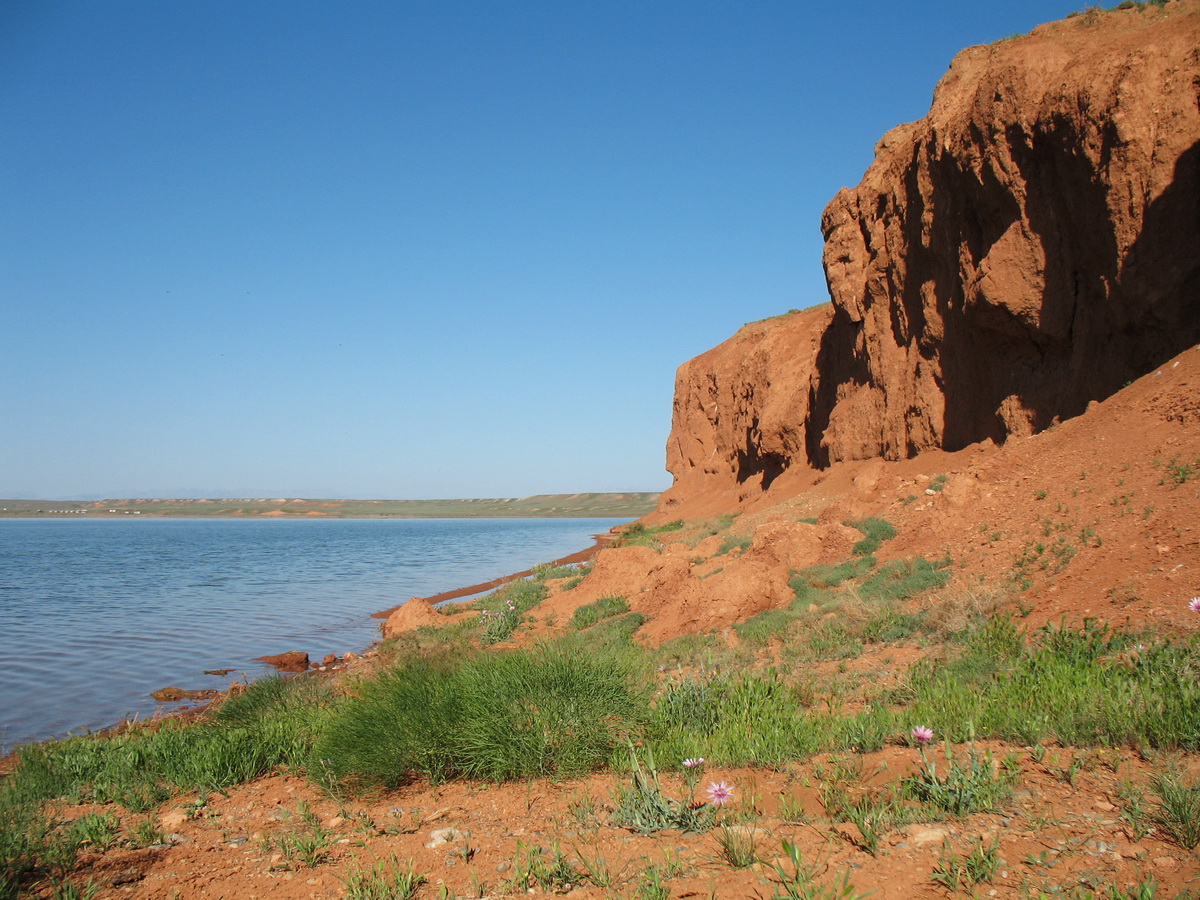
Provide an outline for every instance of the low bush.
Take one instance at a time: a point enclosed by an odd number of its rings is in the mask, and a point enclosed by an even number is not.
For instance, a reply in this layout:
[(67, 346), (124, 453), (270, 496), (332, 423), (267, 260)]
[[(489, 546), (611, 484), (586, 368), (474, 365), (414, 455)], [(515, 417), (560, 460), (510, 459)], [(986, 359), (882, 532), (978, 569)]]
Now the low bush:
[(645, 714), (645, 699), (635, 690), (632, 668), (624, 658), (604, 651), (589, 655), (567, 652), (562, 646), (548, 645), (532, 650), (480, 654), (464, 661), (411, 660), (360, 684), (356, 695), (339, 710), (319, 751), (337, 777), (350, 782), (396, 786), (418, 773), (437, 783), (458, 775), (497, 781), (549, 775), (564, 776), (586, 773), (608, 761), (622, 734), (638, 731)]

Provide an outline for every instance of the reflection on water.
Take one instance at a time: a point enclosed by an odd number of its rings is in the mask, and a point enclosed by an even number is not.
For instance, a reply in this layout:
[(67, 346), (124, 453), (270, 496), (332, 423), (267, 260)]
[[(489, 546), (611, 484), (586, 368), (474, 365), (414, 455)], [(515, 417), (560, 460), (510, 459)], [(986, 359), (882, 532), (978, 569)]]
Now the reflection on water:
[[(0, 519), (0, 643), (7, 686), (0, 699), (0, 745), (3, 749), (34, 739), (113, 724), (122, 718), (156, 711), (148, 692), (170, 685), (188, 688), (225, 687), (229, 678), (258, 677), (264, 669), (251, 658), (296, 649), (315, 657), (365, 648), (378, 635), (378, 622), (369, 614), (420, 596), (477, 583), (586, 548), (593, 536), (626, 519), (297, 520), (100, 519)], [(202, 674), (204, 669), (233, 669), (227, 679)]]

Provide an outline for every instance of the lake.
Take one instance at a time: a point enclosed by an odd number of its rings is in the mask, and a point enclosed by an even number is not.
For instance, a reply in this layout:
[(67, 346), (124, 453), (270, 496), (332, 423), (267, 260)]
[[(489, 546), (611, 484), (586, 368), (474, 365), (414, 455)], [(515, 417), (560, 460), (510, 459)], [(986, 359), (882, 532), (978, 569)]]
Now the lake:
[[(627, 519), (331, 519), (323, 520), (129, 519), (0, 519), (0, 644), (8, 686), (0, 703), (0, 747), (109, 726), (131, 716), (145, 717), (159, 709), (149, 693), (162, 687), (223, 688), (233, 679), (261, 677), (267, 670), (252, 658), (296, 649), (314, 658), (364, 649), (378, 637), (379, 620), (370, 615), (408, 600), (489, 580), (587, 548), (594, 536)], [(233, 669), (227, 677), (204, 675), (204, 669)]]

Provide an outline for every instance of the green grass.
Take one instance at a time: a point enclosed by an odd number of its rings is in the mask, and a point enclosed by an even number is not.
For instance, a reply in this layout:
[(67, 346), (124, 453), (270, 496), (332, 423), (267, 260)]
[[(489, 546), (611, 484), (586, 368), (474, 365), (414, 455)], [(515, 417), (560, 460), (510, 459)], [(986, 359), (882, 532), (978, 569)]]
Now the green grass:
[(730, 536), (724, 539), (720, 545), (714, 556), (718, 556), (726, 554), (736, 549), (743, 552), (751, 546), (752, 540), (751, 536), (747, 535), (741, 535), (739, 536)]
[(548, 645), (531, 650), (479, 654), (466, 660), (410, 659), (361, 683), (355, 696), (341, 707), (319, 749), (335, 776), (350, 782), (394, 787), (420, 774), (435, 782), (461, 776), (497, 781), (534, 777), (579, 775), (607, 763), (622, 734), (637, 731), (645, 714), (645, 702), (634, 683), (632, 667), (620, 656), (598, 647), (593, 654), (569, 653), (561, 646)]
[(415, 872), (411, 859), (402, 863), (393, 855), (389, 860), (376, 862), (370, 869), (357, 863), (351, 868), (343, 882), (346, 889), (346, 900), (409, 900), (416, 895), (417, 889), (427, 881), (426, 877)]
[(1194, 674), (1200, 671), (1200, 654), (1194, 642), (1153, 641), (1144, 635), (1114, 631), (1090, 621), (1075, 629), (1046, 626), (1028, 641), (1009, 618), (999, 618), (970, 635), (960, 655), (943, 663), (918, 665), (910, 681), (915, 716), (955, 742), (977, 735), (1032, 745), (1051, 738), (1071, 746), (1121, 746), (1189, 750), (1200, 749), (1200, 687)]
[(662, 535), (681, 530), (684, 526), (683, 520), (676, 520), (662, 525), (650, 527), (641, 522), (635, 522), (628, 526), (613, 543), (613, 546), (642, 546), (655, 547), (660, 544)]
[(866, 557), (874, 553), (884, 541), (889, 540), (897, 534), (895, 527), (883, 519), (876, 517), (869, 517), (863, 519), (844, 523), (864, 533), (864, 538), (853, 546), (853, 553), (857, 556)]
[(891, 561), (881, 566), (859, 584), (859, 593), (863, 600), (870, 603), (900, 602), (945, 585), (950, 580), (950, 574), (947, 570), (949, 560), (934, 563), (921, 558)]
[(578, 630), (587, 629), (601, 620), (625, 613), (629, 611), (628, 601), (624, 597), (618, 596), (607, 596), (598, 598), (595, 602), (583, 606), (576, 609), (572, 618), (572, 626)]
[(481, 644), (488, 645), (508, 640), (525, 619), (527, 613), (541, 603), (547, 595), (548, 591), (544, 583), (536, 580), (518, 580), (509, 583), (474, 603), (480, 611), (479, 622), (479, 640)]
[[(949, 745), (922, 751), (922, 765), (902, 786), (827, 792), (829, 816), (856, 824), (859, 846), (874, 854), (885, 835), (912, 814), (962, 816), (1004, 805), (1014, 770), (965, 744), (982, 737), (1035, 746), (1049, 740), (1068, 746), (1200, 751), (1200, 640), (1168, 641), (1091, 622), (1023, 631), (1011, 617), (964, 616), (961, 635), (886, 691), (871, 684), (870, 672), (813, 673), (812, 661), (855, 658), (869, 645), (929, 635), (933, 629), (909, 601), (946, 583), (948, 561), (900, 560), (882, 563), (861, 554), (840, 565), (810, 567), (791, 578), (796, 601), (737, 625), (738, 647), (716, 634), (684, 635), (651, 650), (631, 640), (645, 619), (621, 597), (607, 597), (579, 609), (567, 634), (532, 648), (500, 650), (486, 646), (488, 625), (465, 617), (453, 642), (412, 636), (391, 645), (395, 662), (335, 690), (310, 677), (264, 680), (228, 700), (207, 722), (135, 728), (121, 734), (21, 748), (15, 775), (0, 782), (0, 900), (8, 900), (35, 883), (65, 885), (79, 851), (123, 840), (145, 843), (157, 838), (149, 818), (139, 839), (120, 819), (152, 810), (173, 795), (219, 791), (282, 766), (303, 772), (329, 789), (394, 788), (421, 776), (437, 783), (460, 777), (490, 781), (575, 776), (606, 767), (632, 773), (632, 783), (615, 798), (628, 827), (647, 831), (666, 818), (681, 828), (698, 807), (664, 795), (651, 759), (673, 769), (686, 757), (705, 757), (711, 765), (778, 767), (822, 753), (865, 754), (902, 740), (914, 724), (928, 725)], [(1158, 805), (1136, 813), (1186, 848), (1200, 846), (1200, 787), (1169, 771), (1152, 782)], [(317, 865), (328, 847), (327, 834), (302, 809), (278, 849), (296, 865)], [(479, 604), (520, 624), (546, 593), (537, 579), (512, 583)], [(115, 804), (67, 825), (53, 818), (54, 803)], [(553, 861), (525, 862), (530, 886), (553, 884), (562, 873)], [(941, 872), (956, 884), (988, 860), (946, 857)], [(791, 881), (776, 880), (777, 896), (812, 896), (798, 869)], [(371, 870), (354, 890), (369, 892), (392, 876)], [(642, 764), (626, 748), (640, 740)], [(883, 540), (880, 525), (860, 529)]]

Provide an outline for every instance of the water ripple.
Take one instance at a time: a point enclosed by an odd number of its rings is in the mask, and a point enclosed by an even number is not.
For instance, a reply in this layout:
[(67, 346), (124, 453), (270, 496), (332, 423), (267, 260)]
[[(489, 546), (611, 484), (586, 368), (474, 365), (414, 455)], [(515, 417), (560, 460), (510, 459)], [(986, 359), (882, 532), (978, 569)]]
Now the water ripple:
[(157, 708), (149, 693), (168, 684), (191, 688), (224, 687), (227, 681), (202, 674), (205, 669), (232, 668), (231, 675), (257, 677), (264, 671), (252, 658), (300, 648), (315, 658), (365, 647), (378, 635), (378, 622), (369, 615), (407, 600), (482, 581), (584, 548), (596, 534), (623, 520), (327, 520), (323, 521), (122, 519), (81, 521), (76, 519), (0, 519), (0, 651), (4, 654), (9, 685), (0, 702), (0, 749), (73, 730), (101, 728), (131, 715), (147, 716)]

